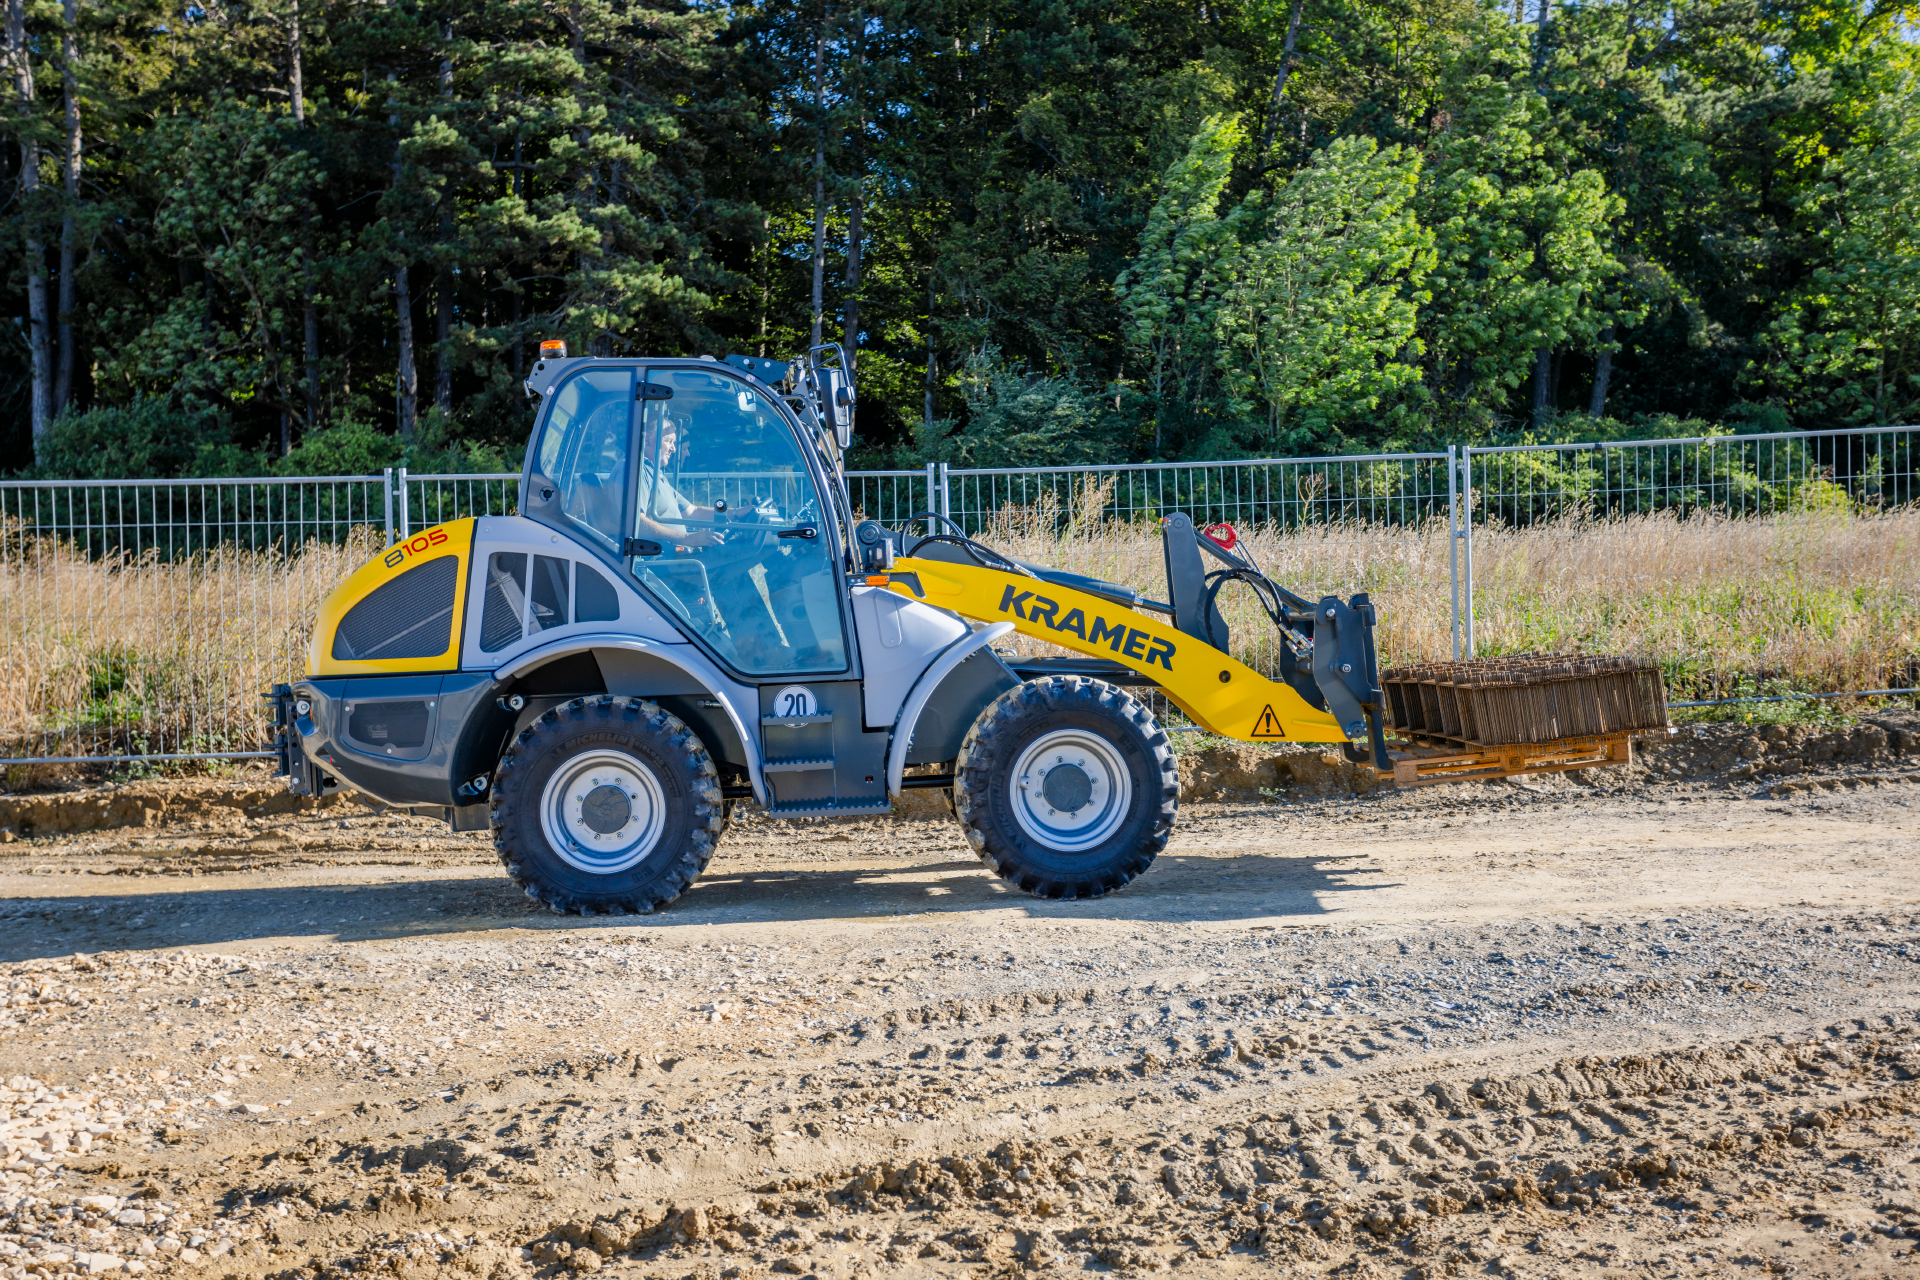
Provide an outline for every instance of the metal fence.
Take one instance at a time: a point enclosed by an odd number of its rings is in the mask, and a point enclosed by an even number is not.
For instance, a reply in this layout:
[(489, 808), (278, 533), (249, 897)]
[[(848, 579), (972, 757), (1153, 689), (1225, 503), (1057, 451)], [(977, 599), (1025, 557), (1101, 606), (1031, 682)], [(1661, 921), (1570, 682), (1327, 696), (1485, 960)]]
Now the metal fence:
[[(1237, 525), (1268, 572), (1305, 596), (1366, 590), (1381, 607), (1380, 643), (1385, 662), (1543, 648), (1619, 648), (1661, 658), (1679, 694), (1775, 694), (1781, 680), (1857, 689), (1911, 686), (1920, 615), (1920, 463), (1912, 426), (1879, 429), (1325, 458), (1031, 469), (927, 468), (850, 473), (847, 498), (855, 512), (893, 525), (929, 511), (1013, 554), (1165, 594), (1157, 522), (1171, 512)], [(8, 659), (0, 684), (0, 764), (255, 756), (267, 731), (256, 694), (301, 666), (315, 607), (331, 587), (379, 548), (433, 523), (514, 510), (518, 475), (412, 475), (400, 468), (375, 476), (172, 481), (0, 482), (0, 631)], [(1244, 594), (1222, 598), (1237, 654), (1263, 670), (1278, 661), (1269, 628)]]
[(1463, 654), (1592, 645), (1596, 623), (1609, 644), (1660, 658), (1682, 705), (1818, 691), (1912, 689), (1920, 679), (1920, 428), (1907, 426), (1576, 445), (1455, 449), (1456, 485), (1467, 507), (1457, 529), (1463, 578), (1457, 622)]

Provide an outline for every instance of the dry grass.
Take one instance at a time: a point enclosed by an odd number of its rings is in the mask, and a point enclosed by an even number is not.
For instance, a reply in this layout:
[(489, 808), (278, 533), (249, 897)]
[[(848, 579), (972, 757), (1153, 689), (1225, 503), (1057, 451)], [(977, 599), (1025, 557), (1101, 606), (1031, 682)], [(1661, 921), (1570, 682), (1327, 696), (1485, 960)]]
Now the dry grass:
[(259, 749), (267, 731), (257, 694), (303, 669), (303, 651), (318, 603), (335, 584), (378, 551), (381, 531), (359, 527), (340, 545), (312, 542), (291, 554), (224, 549), (169, 563), (152, 556), (94, 560), (68, 543), (8, 531), (0, 571), (0, 640), (10, 660), (0, 667), (0, 745), (10, 757), (250, 751)]
[[(1920, 511), (1862, 514), (1844, 508), (1745, 519), (1654, 514), (1605, 521), (1577, 518), (1520, 528), (1479, 526), (1473, 532), (1475, 640), (1481, 655), (1537, 650), (1642, 654), (1663, 663), (1676, 697), (1716, 697), (1775, 687), (1823, 691), (1912, 685), (1920, 657)], [(1452, 625), (1447, 528), (1438, 522), (1417, 526), (1348, 524), (1240, 531), (1269, 575), (1304, 597), (1367, 591), (1379, 608), (1378, 642), (1383, 665), (1451, 657)], [(1101, 492), (1088, 490), (1072, 512), (1053, 504), (1001, 512), (981, 539), (1018, 557), (1122, 582), (1161, 600), (1167, 596), (1157, 527), (1099, 521)], [(1247, 590), (1230, 584), (1221, 597), (1238, 655), (1258, 667), (1271, 659), (1270, 627)]]
[(1747, 519), (1656, 514), (1609, 522), (1575, 520), (1534, 529), (1481, 529), (1474, 532), (1476, 638), (1483, 653), (1556, 648), (1643, 654), (1661, 660), (1673, 685), (1701, 697), (1726, 696), (1763, 682), (1779, 682), (1807, 692), (1914, 685), (1920, 653), (1920, 511), (1909, 509), (1879, 515), (1832, 510)]
[[(1537, 649), (1641, 654), (1663, 662), (1676, 698), (1747, 692), (1764, 683), (1818, 691), (1909, 684), (1920, 661), (1920, 511), (1867, 515), (1832, 510), (1759, 519), (1651, 516), (1474, 531), (1476, 632), (1481, 654)], [(316, 606), (328, 590), (378, 549), (379, 531), (361, 528), (344, 547), (312, 542), (291, 555), (224, 550), (181, 562), (91, 560), (66, 544), (0, 532), (0, 637), (11, 660), (0, 671), (0, 745), (10, 757), (253, 750), (265, 736), (257, 693), (298, 670)], [(1379, 644), (1384, 664), (1450, 657), (1452, 639), (1446, 526), (1335, 525), (1242, 531), (1268, 573), (1306, 598), (1367, 591), (1380, 608)], [(1002, 511), (981, 539), (1014, 555), (1134, 586), (1155, 599), (1166, 595), (1157, 528), (1102, 520), (1104, 493), (1096, 485), (1070, 511), (1051, 504)], [(1264, 669), (1273, 661), (1271, 630), (1244, 588), (1229, 587), (1222, 599), (1239, 656)]]

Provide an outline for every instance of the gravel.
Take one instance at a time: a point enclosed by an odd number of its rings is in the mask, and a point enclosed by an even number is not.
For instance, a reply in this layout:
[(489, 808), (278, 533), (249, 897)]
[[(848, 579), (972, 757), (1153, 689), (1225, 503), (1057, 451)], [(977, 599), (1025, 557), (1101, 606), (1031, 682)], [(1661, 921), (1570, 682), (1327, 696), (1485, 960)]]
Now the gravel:
[(971, 1274), (1020, 1268), (1598, 1276), (1632, 1268), (1705, 1276), (1786, 1259), (1802, 1275), (1911, 1267), (1920, 995), (1920, 787), (1885, 780), (1777, 800), (1750, 788), (1630, 779), (1623, 792), (1551, 776), (1512, 784), (1191, 808), (1162, 862), (1128, 892), (1090, 903), (1041, 903), (1004, 893), (943, 822), (782, 826), (745, 818), (689, 897), (656, 917), (579, 922), (535, 911), (496, 875), (485, 844), (390, 815), (217, 815), (219, 840), (190, 823), (18, 840), (1, 857), (7, 997), (0, 1028), (7, 1114), (0, 1275), (148, 1272), (315, 1280), (380, 1271), (514, 1280), (604, 1269), (632, 1277)]

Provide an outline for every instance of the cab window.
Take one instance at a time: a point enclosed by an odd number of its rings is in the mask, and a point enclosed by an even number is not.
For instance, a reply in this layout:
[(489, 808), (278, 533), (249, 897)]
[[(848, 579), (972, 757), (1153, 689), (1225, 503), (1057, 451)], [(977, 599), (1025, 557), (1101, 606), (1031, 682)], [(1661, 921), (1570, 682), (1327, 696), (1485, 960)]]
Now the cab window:
[(556, 395), (535, 455), (535, 471), (555, 484), (563, 514), (594, 540), (617, 553), (623, 526), (623, 499), (627, 481), (635, 370), (627, 369), (586, 370), (565, 382)]
[(647, 381), (671, 393), (644, 398), (631, 529), (635, 538), (660, 544), (661, 554), (634, 558), (633, 574), (735, 668), (754, 676), (839, 671), (847, 666), (832, 530), (790, 427), (775, 405), (749, 384), (723, 374), (687, 369), (649, 369)]

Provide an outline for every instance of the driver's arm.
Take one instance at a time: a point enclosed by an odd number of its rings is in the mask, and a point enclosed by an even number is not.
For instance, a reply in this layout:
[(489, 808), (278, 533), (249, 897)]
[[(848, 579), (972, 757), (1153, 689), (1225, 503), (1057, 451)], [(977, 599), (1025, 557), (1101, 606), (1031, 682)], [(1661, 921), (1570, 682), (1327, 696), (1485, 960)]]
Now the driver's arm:
[[(702, 506), (691, 501), (669, 481), (661, 476), (652, 498), (652, 511), (655, 522), (671, 513), (683, 520), (712, 523), (717, 521), (719, 515), (710, 507)], [(690, 529), (681, 526), (670, 540), (682, 546), (699, 547), (715, 545), (721, 541), (721, 531), (714, 529)]]
[(701, 508), (689, 502), (669, 483), (660, 478), (658, 485), (636, 513), (636, 536), (651, 539), (664, 545), (694, 548), (714, 546), (721, 542), (720, 531), (712, 529), (690, 529), (678, 523), (680, 519), (713, 521), (715, 514), (710, 508)]
[(658, 542), (665, 546), (684, 544), (689, 531), (683, 528), (673, 528), (654, 519), (644, 510), (636, 514), (635, 537)]

